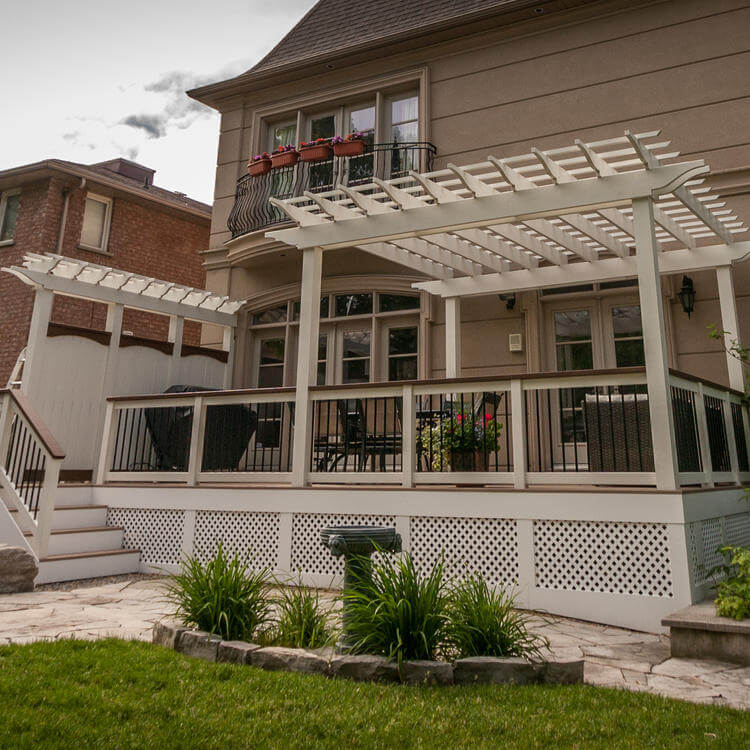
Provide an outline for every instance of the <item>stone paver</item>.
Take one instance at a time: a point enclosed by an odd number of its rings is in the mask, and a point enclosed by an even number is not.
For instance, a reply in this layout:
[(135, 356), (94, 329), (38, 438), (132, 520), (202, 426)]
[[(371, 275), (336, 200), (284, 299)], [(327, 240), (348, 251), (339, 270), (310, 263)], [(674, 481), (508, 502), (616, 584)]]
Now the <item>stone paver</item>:
[[(563, 618), (534, 618), (532, 628), (549, 639), (552, 657), (561, 660), (585, 659), (584, 681), (589, 684), (646, 692), (696, 702), (750, 709), (750, 668), (716, 661), (671, 658), (668, 636), (642, 633)], [(163, 580), (138, 578), (63, 590), (45, 590), (29, 593), (0, 595), (0, 645), (66, 638), (95, 639), (114, 636), (126, 639), (151, 640), (153, 624), (171, 613), (174, 608), (166, 601)], [(327, 592), (321, 598), (330, 602), (335, 595)]]

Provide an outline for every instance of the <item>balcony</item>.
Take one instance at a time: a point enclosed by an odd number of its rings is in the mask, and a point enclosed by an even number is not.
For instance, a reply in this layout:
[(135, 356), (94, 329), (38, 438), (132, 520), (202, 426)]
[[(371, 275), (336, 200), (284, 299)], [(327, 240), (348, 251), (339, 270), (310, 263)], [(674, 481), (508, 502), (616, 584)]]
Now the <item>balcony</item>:
[(387, 179), (407, 176), (410, 170), (431, 171), (436, 149), (433, 144), (426, 142), (367, 144), (365, 154), (355, 157), (332, 157), (324, 161), (312, 162), (300, 162), (295, 166), (274, 169), (266, 175), (254, 177), (246, 174), (238, 180), (234, 205), (227, 222), (233, 238), (288, 221), (284, 214), (268, 202), (270, 197), (285, 199), (303, 195), (305, 191), (319, 193), (332, 190), (339, 184), (350, 186), (370, 182), (373, 177)]

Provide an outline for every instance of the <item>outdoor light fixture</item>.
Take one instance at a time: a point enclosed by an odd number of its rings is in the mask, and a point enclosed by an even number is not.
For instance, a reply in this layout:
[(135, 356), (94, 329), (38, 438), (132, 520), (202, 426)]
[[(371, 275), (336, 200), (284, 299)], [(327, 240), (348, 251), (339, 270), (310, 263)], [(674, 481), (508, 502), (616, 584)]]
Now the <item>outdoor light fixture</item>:
[(682, 285), (678, 294), (683, 310), (688, 316), (690, 319), (691, 312), (694, 310), (696, 293), (694, 287), (693, 280), (685, 274), (682, 280)]
[(511, 294), (500, 294), (498, 295), (501, 301), (505, 302), (506, 310), (511, 311), (515, 308), (516, 302), (516, 297), (515, 292)]

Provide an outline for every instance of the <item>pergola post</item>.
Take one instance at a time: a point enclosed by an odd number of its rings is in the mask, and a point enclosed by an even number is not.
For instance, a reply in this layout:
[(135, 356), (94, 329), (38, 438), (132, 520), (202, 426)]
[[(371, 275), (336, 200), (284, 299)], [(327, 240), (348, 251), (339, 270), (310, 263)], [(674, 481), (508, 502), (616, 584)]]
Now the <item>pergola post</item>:
[(658, 258), (659, 251), (654, 228), (654, 207), (650, 196), (632, 200), (639, 291), (643, 332), (646, 371), (656, 482), (658, 489), (677, 489), (677, 467), (670, 383)]
[(184, 326), (184, 318), (181, 316), (170, 316), (169, 321), (168, 341), (173, 344), (173, 348), (168, 371), (168, 386), (175, 385), (175, 379), (179, 370), (182, 356), (182, 350)]
[(727, 367), (730, 387), (740, 391), (744, 391), (745, 385), (745, 372), (741, 360), (730, 351), (734, 341), (738, 347), (741, 343), (736, 301), (731, 266), (721, 266), (716, 269), (721, 316), (721, 328), (726, 332), (724, 336), (724, 344), (726, 352)]
[(312, 435), (312, 412), (308, 389), (316, 383), (319, 330), (322, 265), (322, 248), (316, 247), (303, 249), (299, 336), (298, 344), (292, 473), (292, 485), (297, 486), (305, 486), (308, 474)]
[(54, 298), (53, 291), (41, 288), (37, 288), (35, 296), (27, 343), (27, 349), (23, 372), (21, 388), (24, 392), (29, 393), (33, 391), (32, 379), (36, 375), (40, 375), (44, 368), (34, 362), (38, 357), (38, 353), (47, 335), (47, 331), (51, 316)]
[(445, 351), (446, 365), (446, 378), (457, 378), (461, 376), (461, 297), (448, 297), (445, 301), (445, 315), (446, 337)]

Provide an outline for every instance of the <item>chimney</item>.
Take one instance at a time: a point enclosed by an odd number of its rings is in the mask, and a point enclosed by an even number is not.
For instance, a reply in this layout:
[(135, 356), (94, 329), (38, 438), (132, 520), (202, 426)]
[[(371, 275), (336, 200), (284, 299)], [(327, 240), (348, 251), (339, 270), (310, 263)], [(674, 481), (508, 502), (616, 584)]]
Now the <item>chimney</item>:
[(142, 165), (124, 158), (117, 158), (115, 159), (93, 165), (102, 167), (108, 170), (139, 182), (143, 187), (148, 188), (153, 185), (154, 170)]

